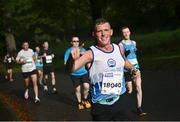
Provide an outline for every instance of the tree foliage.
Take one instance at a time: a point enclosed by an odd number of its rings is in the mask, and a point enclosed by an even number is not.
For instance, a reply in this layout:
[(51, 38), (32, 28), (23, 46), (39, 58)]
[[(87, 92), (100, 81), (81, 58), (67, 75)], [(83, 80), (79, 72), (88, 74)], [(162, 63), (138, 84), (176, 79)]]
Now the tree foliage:
[(49, 1), (45, 0), (0, 0), (0, 13), (2, 18), (0, 21), (0, 26), (2, 26), (2, 30), (0, 32), (3, 36), (5, 32), (9, 30), (14, 34), (16, 39), (19, 43), (23, 40), (30, 40), (35, 43), (41, 43), (39, 42), (46, 39), (57, 40), (55, 39), (64, 40), (69, 39), (73, 35), (79, 35), (85, 37), (90, 36), (90, 30), (95, 19), (102, 17), (106, 18), (110, 21), (114, 28), (118, 30), (121, 26), (126, 25), (136, 28), (150, 30), (154, 30), (168, 28), (175, 28), (179, 27), (180, 14), (179, 7), (180, 7), (179, 0), (116, 0), (53, 0)]

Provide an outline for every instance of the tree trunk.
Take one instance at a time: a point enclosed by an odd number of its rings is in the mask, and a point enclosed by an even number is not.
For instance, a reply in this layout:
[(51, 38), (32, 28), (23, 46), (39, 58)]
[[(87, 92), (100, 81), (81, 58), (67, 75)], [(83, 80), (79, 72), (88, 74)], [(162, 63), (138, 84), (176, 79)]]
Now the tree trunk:
[(5, 8), (5, 0), (1, 0), (0, 9), (0, 13), (2, 16), (3, 22), (2, 20), (3, 24), (3, 31), (5, 38), (7, 50), (7, 52), (15, 54), (16, 48), (16, 44), (14, 36), (12, 32), (12, 27), (13, 23), (12, 25), (13, 22), (12, 13), (6, 9)]
[(16, 45), (14, 35), (11, 33), (6, 33), (5, 36), (6, 43), (7, 51), (10, 52), (15, 52), (16, 50)]

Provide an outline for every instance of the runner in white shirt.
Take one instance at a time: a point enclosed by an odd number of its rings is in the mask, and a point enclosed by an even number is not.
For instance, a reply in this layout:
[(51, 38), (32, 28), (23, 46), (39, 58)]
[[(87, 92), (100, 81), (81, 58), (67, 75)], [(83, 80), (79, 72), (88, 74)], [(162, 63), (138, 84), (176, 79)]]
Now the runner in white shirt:
[(34, 89), (35, 97), (35, 101), (33, 102), (38, 103), (40, 102), (40, 99), (38, 97), (38, 93), (37, 78), (37, 74), (36, 67), (34, 62), (34, 58), (35, 59), (33, 50), (29, 48), (29, 43), (27, 42), (23, 42), (22, 48), (20, 52), (18, 52), (18, 54), (16, 58), (16, 61), (17, 63), (23, 65), (21, 66), (22, 74), (24, 79), (25, 85), (25, 89), (24, 98), (27, 100), (29, 97), (29, 81), (31, 77), (32, 80)]

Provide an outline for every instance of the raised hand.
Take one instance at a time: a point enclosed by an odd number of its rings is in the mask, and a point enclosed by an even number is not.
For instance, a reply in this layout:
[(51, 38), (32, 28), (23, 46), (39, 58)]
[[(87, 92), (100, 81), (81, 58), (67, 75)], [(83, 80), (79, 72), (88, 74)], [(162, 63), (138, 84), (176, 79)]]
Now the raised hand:
[(74, 47), (72, 51), (71, 50), (71, 55), (73, 59), (74, 60), (78, 59), (80, 56), (80, 49), (78, 47)]
[(24, 58), (20, 58), (19, 61), (19, 63), (23, 65), (24, 63), (25, 65), (26, 61)]

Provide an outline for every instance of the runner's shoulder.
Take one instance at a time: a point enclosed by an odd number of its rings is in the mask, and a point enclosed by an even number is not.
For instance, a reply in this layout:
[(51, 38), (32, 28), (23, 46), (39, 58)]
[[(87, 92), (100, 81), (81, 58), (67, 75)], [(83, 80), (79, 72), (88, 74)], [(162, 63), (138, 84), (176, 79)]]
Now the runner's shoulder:
[(136, 41), (132, 40), (131, 40), (134, 45), (136, 46)]

